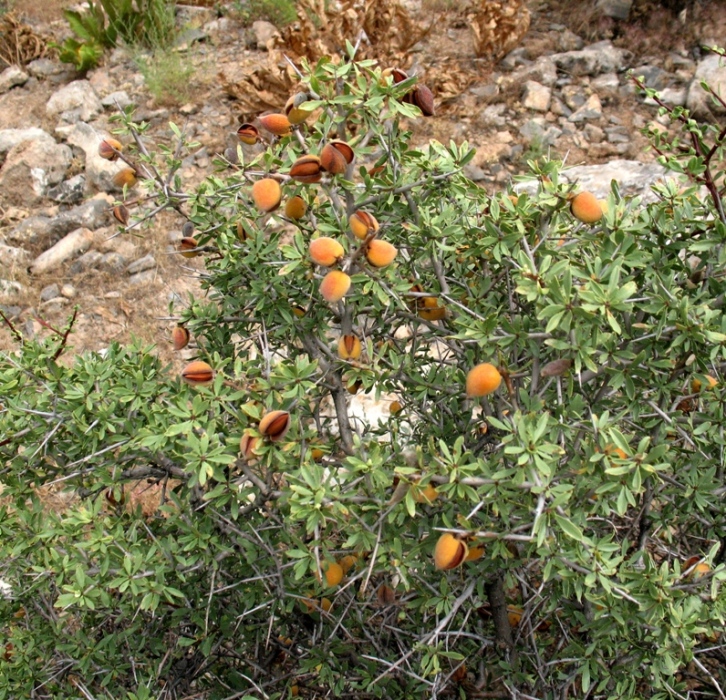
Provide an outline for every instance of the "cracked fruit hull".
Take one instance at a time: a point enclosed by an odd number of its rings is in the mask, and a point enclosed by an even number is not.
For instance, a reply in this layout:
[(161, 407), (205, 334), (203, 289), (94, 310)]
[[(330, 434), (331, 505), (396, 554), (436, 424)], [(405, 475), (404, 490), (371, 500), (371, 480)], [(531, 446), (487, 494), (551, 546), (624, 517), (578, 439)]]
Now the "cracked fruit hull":
[(181, 375), (182, 379), (187, 383), (193, 386), (201, 386), (211, 384), (214, 378), (214, 371), (210, 365), (203, 361), (198, 360), (190, 363), (182, 370)]
[(321, 237), (311, 241), (309, 245), (309, 254), (311, 259), (315, 264), (327, 267), (331, 267), (343, 258), (345, 252), (343, 247), (339, 242), (332, 238), (326, 237)]
[(293, 163), (289, 172), (290, 177), (299, 182), (310, 184), (318, 183), (322, 179), (323, 167), (320, 158), (315, 155), (309, 154), (300, 157)]
[(351, 277), (342, 271), (335, 270), (328, 273), (323, 279), (320, 285), (320, 293), (326, 301), (333, 303), (341, 300), (349, 291), (351, 284)]
[(268, 438), (273, 442), (277, 442), (285, 436), (289, 429), (291, 424), (290, 413), (283, 410), (273, 410), (264, 415), (260, 421), (259, 426), (259, 431), (261, 435)]
[(247, 145), (253, 145), (260, 141), (260, 133), (256, 126), (248, 123), (243, 123), (237, 131), (238, 138), (241, 142)]
[(344, 360), (356, 360), (360, 358), (362, 351), (362, 347), (360, 339), (356, 336), (352, 334), (345, 334), (340, 337), (338, 345), (338, 353), (340, 358)]
[(370, 233), (379, 231), (379, 224), (375, 217), (367, 212), (360, 210), (349, 216), (349, 226), (354, 235), (359, 239), (364, 240)]
[(98, 152), (101, 158), (111, 161), (114, 161), (118, 159), (119, 155), (123, 148), (122, 144), (117, 139), (110, 138), (102, 140), (99, 146)]
[(482, 363), (471, 369), (467, 376), (466, 383), (466, 394), (470, 397), (481, 397), (486, 396), (497, 390), (501, 383), (501, 375), (495, 366), (489, 363)]
[(186, 258), (193, 258), (199, 255), (197, 240), (192, 237), (183, 237), (179, 243), (179, 251), (182, 256)]
[(434, 554), (434, 561), (436, 568), (444, 570), (450, 570), (455, 568), (462, 564), (467, 557), (468, 551), (466, 543), (459, 539), (451, 533), (444, 533), (439, 538), (436, 544)]
[(581, 192), (573, 197), (570, 202), (570, 208), (572, 215), (583, 223), (592, 224), (600, 220), (603, 216), (603, 211), (600, 203), (596, 197), (590, 192)]
[(267, 213), (272, 212), (280, 205), (282, 194), (280, 184), (275, 180), (271, 178), (264, 178), (254, 183), (252, 189), (252, 197), (255, 204), (260, 211)]

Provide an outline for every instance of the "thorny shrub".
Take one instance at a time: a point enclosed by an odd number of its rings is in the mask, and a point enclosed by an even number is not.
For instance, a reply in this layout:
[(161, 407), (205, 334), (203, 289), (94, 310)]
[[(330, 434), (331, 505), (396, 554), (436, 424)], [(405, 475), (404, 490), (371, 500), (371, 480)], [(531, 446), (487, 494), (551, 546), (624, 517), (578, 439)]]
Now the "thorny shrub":
[[(614, 181), (600, 220), (587, 225), (574, 218), (557, 162), (535, 163), (528, 191), (489, 195), (462, 174), (473, 152), (467, 143), (413, 147), (405, 123), (421, 114), (411, 102), (415, 78), (396, 83), (372, 61), (356, 62), (352, 60), (304, 65), (296, 107), (312, 113), (289, 133), (231, 153), (194, 193), (183, 193), (176, 174), (184, 153), (183, 133), (175, 150), (149, 147), (142, 127), (125, 115), (126, 156), (149, 192), (115, 212), (131, 234), (159, 209), (171, 207), (186, 219), (184, 255), (204, 254), (203, 296), (178, 309), (177, 345), (191, 335), (198, 359), (176, 378), (162, 367), (150, 348), (117, 346), (61, 363), (73, 323), (42, 343), (18, 338), (18, 352), (0, 358), (0, 461), (2, 485), (0, 571), (7, 593), (0, 603), (0, 698), (212, 698), (363, 697), (642, 698), (718, 697), (726, 685), (724, 567), (726, 512), (724, 493), (726, 319), (723, 313), (726, 227), (717, 188), (704, 197), (695, 184), (668, 179), (655, 186), (656, 202), (622, 196)], [(723, 155), (723, 134), (687, 120), (686, 127), (709, 147), (682, 163), (687, 176), (723, 183), (715, 165)], [(503, 378), (498, 389), (481, 399), (464, 394), (468, 372), (479, 363), (492, 363)], [(162, 503), (145, 516), (127, 495), (130, 483), (155, 483)], [(324, 301), (320, 282), (329, 269), (350, 275), (350, 290), (338, 301)], [(317, 236), (337, 240), (330, 268), (312, 264), (308, 244)], [(398, 249), (393, 263), (376, 268), (367, 260), (380, 239)], [(296, 220), (283, 213), (291, 197), (301, 196), (307, 212)], [(329, 169), (316, 184), (290, 177), (314, 173), (322, 155)], [(366, 394), (391, 407), (382, 417), (359, 403)], [(682, 148), (660, 140), (666, 162), (681, 162)], [(360, 210), (365, 224), (362, 240), (351, 232), (348, 219)], [(64, 507), (48, 507), (50, 494), (68, 495)], [(240, 136), (255, 142), (257, 126), (244, 125)], [(278, 194), (271, 180), (281, 184), (282, 208), (271, 212)]]

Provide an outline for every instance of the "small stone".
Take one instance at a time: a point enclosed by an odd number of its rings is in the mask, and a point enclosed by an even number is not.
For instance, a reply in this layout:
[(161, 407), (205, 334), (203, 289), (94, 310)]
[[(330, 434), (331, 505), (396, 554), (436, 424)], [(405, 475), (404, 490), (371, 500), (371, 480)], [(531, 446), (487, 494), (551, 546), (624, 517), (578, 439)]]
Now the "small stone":
[(26, 295), (26, 288), (18, 282), (12, 280), (0, 279), (0, 299), (7, 300)]
[(6, 129), (0, 130), (0, 155), (4, 155), (15, 146), (24, 141), (52, 139), (52, 136), (40, 128), (32, 127), (22, 129)]
[(541, 112), (547, 112), (549, 108), (551, 99), (551, 89), (535, 81), (526, 81), (524, 89), (524, 93), (522, 99), (522, 103), (525, 108)]
[(604, 16), (619, 20), (628, 20), (633, 0), (597, 0), (596, 9)]
[(605, 136), (605, 132), (599, 127), (593, 124), (586, 124), (583, 129), (584, 134), (590, 143), (599, 143), (603, 140)]
[(198, 113), (198, 106), (193, 103), (186, 103), (179, 108), (179, 112), (185, 116), (189, 116)]
[[(668, 87), (659, 91), (658, 98), (664, 103), (671, 106), (685, 106), (686, 104), (688, 92), (686, 88), (672, 88)], [(652, 98), (648, 97), (644, 99), (644, 104), (651, 105), (655, 105), (658, 103)]]
[(62, 182), (58, 185), (49, 189), (47, 195), (51, 200), (64, 204), (78, 204), (83, 200), (86, 187), (86, 179), (85, 175), (80, 173)]
[(63, 297), (70, 299), (76, 297), (76, 289), (70, 284), (64, 284), (61, 288), (60, 292)]
[(581, 37), (580, 37), (569, 29), (558, 31), (556, 38), (558, 51), (565, 52), (582, 49), (584, 42)]
[(127, 264), (126, 258), (117, 252), (111, 252), (104, 255), (99, 262), (100, 266), (111, 271), (121, 271)]
[(144, 271), (156, 268), (157, 264), (153, 254), (147, 254), (147, 255), (131, 263), (126, 270), (127, 274), (132, 275), (132, 276)]
[(259, 20), (252, 23), (252, 30), (256, 47), (259, 50), (268, 50), (272, 49), (280, 38), (280, 33), (275, 25), (270, 22), (262, 20)]
[(480, 85), (470, 88), (469, 92), (479, 99), (479, 101), (487, 103), (493, 102), (497, 97), (499, 95), (500, 89), (499, 85), (495, 83), (486, 83), (488, 84)]
[(572, 110), (565, 105), (559, 98), (553, 97), (551, 101), (550, 109), (555, 115), (567, 117), (572, 113)]
[(101, 103), (103, 107), (114, 110), (123, 109), (133, 104), (133, 102), (125, 90), (115, 91), (110, 93), (101, 99)]
[(599, 97), (595, 94), (590, 96), (585, 104), (568, 118), (572, 123), (578, 123), (587, 120), (591, 120), (600, 119), (602, 116), (602, 106)]
[(148, 269), (131, 275), (128, 281), (129, 285), (137, 286), (151, 284), (156, 278), (156, 270)]
[(30, 76), (27, 73), (17, 66), (10, 66), (0, 73), (0, 94), (6, 93), (14, 87), (21, 86), (27, 82)]
[(103, 256), (99, 251), (93, 250), (89, 250), (79, 257), (70, 267), (70, 274), (74, 276), (93, 269), (97, 269), (100, 265)]
[(10, 246), (4, 244), (0, 244), (0, 261), (2, 261), (2, 266), (6, 268), (15, 265), (19, 265), (24, 263), (30, 258), (30, 253), (23, 248)]
[(587, 100), (587, 96), (579, 85), (569, 85), (564, 87), (561, 92), (563, 100), (569, 109), (574, 111), (583, 106)]
[(40, 298), (41, 302), (46, 302), (57, 297), (61, 295), (60, 289), (58, 284), (51, 284), (43, 288), (40, 293)]
[(67, 68), (62, 64), (46, 58), (40, 58), (30, 62), (27, 66), (28, 72), (33, 76), (39, 78), (46, 78), (64, 73)]

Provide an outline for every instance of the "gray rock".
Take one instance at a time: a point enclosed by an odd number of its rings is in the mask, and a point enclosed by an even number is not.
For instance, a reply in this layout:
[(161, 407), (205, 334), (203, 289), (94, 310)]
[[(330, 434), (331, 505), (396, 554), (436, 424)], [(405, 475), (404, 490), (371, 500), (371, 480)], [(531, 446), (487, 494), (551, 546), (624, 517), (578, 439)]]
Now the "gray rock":
[(121, 271), (126, 267), (127, 261), (124, 256), (117, 252), (111, 252), (104, 254), (100, 261), (100, 266), (112, 271)]
[[(14, 299), (21, 296), (25, 296), (26, 292), (26, 288), (18, 282), (12, 280), (0, 279), (0, 300), (7, 301)], [(17, 313), (8, 313), (8, 307), (4, 306), (3, 307), (4, 312), (11, 318), (14, 316), (19, 316), (20, 310), (18, 309)]]
[(525, 47), (518, 47), (513, 50), (500, 61), (499, 66), (503, 69), (509, 71), (513, 71), (519, 66), (524, 65), (528, 63), (528, 49)]
[(5, 162), (0, 170), (0, 191), (5, 202), (21, 206), (35, 206), (45, 196), (49, 188), (61, 182), (72, 160), (72, 153), (68, 146), (57, 144), (53, 138), (46, 135), (46, 137), (19, 143), (8, 152)]
[(525, 83), (522, 99), (523, 106), (527, 109), (542, 112), (547, 112), (550, 106), (552, 92), (550, 88), (535, 81), (530, 80)]
[(605, 132), (599, 127), (593, 124), (586, 124), (583, 129), (583, 133), (590, 143), (600, 143), (605, 137)]
[(112, 110), (116, 110), (119, 108), (124, 109), (133, 104), (133, 102), (125, 90), (112, 92), (101, 99), (101, 103), (104, 107)]
[(586, 103), (571, 115), (567, 118), (570, 122), (577, 123), (589, 120), (594, 120), (602, 118), (602, 106), (598, 95), (594, 94), (588, 98)]
[(98, 153), (98, 147), (101, 141), (110, 135), (104, 132), (100, 132), (85, 122), (80, 121), (71, 125), (62, 125), (56, 128), (56, 133), (66, 139), (67, 143), (82, 150), (85, 155), (85, 165), (86, 183), (90, 188), (106, 192), (111, 192), (117, 189), (113, 182), (114, 176), (120, 171), (127, 167), (125, 163), (119, 160), (114, 162), (103, 159)]
[(147, 254), (147, 255), (131, 263), (126, 270), (129, 275), (135, 275), (146, 270), (155, 269), (157, 265), (155, 258), (152, 254)]
[(539, 57), (535, 62), (526, 64), (501, 80), (502, 87), (506, 88), (515, 85), (520, 85), (529, 80), (535, 81), (547, 86), (553, 86), (557, 80), (557, 69), (555, 63), (548, 57)]
[(48, 101), (46, 107), (47, 116), (54, 117), (60, 115), (66, 122), (89, 121), (100, 114), (103, 110), (102, 104), (88, 80), (76, 80), (54, 93)]
[(59, 214), (52, 218), (43, 216), (29, 217), (17, 225), (6, 234), (8, 241), (23, 244), (27, 243), (47, 245), (52, 245), (64, 236), (74, 230), (80, 228), (95, 230), (106, 224), (109, 220), (110, 203), (104, 198), (93, 198), (80, 205)]
[(469, 92), (479, 99), (481, 101), (487, 103), (494, 101), (498, 96), (500, 92), (500, 88), (498, 84), (494, 83), (488, 83), (483, 85), (478, 85), (470, 88)]
[(104, 256), (99, 251), (93, 250), (88, 250), (72, 263), (69, 271), (71, 275), (78, 275), (82, 273), (99, 267)]
[(589, 166), (580, 166), (562, 171), (561, 175), (567, 182), (577, 182), (581, 188), (593, 192), (597, 197), (604, 198), (609, 194), (611, 181), (615, 180), (618, 184), (621, 194), (628, 195), (644, 195), (648, 201), (653, 201), (655, 197), (650, 191), (651, 186), (666, 175), (666, 170), (658, 164), (626, 160), (614, 160), (608, 163)]
[(618, 128), (613, 129), (607, 129), (607, 139), (609, 143), (629, 143), (631, 139), (628, 135)]
[(633, 69), (633, 74), (635, 77), (642, 78), (644, 83), (647, 87), (659, 90), (663, 89), (668, 85), (669, 79), (668, 73), (657, 66), (653, 65), (642, 65)]
[(580, 36), (568, 29), (565, 29), (557, 32), (557, 47), (560, 52), (565, 52), (583, 49), (584, 42)]
[(553, 54), (550, 57), (560, 70), (572, 76), (580, 76), (587, 75), (594, 76), (610, 72), (620, 72), (626, 69), (633, 53), (614, 47), (610, 41), (601, 41), (586, 47), (578, 51), (571, 51)]
[(54, 201), (65, 204), (77, 204), (83, 200), (84, 195), (86, 188), (86, 178), (84, 174), (77, 174), (71, 178), (63, 181), (58, 185), (48, 190), (47, 196)]
[(2, 261), (2, 267), (5, 269), (14, 265), (20, 265), (26, 262), (30, 256), (29, 252), (23, 248), (10, 246), (0, 243), (0, 261)]
[(47, 78), (61, 74), (67, 71), (67, 67), (60, 63), (46, 58), (40, 58), (31, 62), (26, 66), (30, 74), (37, 78)]
[[(659, 99), (666, 104), (672, 106), (686, 106), (688, 91), (686, 88), (679, 88), (669, 87), (659, 91), (658, 96)], [(644, 99), (644, 104), (651, 105), (657, 105), (655, 99), (648, 97)]]
[(52, 136), (40, 128), (32, 127), (22, 129), (6, 129), (0, 130), (0, 155), (4, 155), (15, 146), (24, 141), (39, 139), (52, 139)]
[(617, 96), (620, 86), (620, 81), (616, 73), (606, 73), (592, 79), (589, 86), (602, 97), (611, 98)]
[(562, 135), (562, 130), (554, 126), (548, 125), (543, 117), (536, 117), (525, 122), (520, 128), (520, 133), (528, 144), (537, 143), (542, 146), (553, 145), (558, 138)]
[(693, 115), (708, 119), (710, 115), (718, 115), (726, 113), (726, 108), (718, 103), (700, 86), (700, 82), (705, 81), (713, 91), (726, 101), (726, 60), (715, 54), (711, 54), (700, 61), (697, 66), (694, 78), (689, 87), (686, 105)]
[(568, 117), (573, 111), (568, 107), (557, 97), (553, 97), (551, 101), (550, 110), (552, 113), (558, 116), (563, 116)]
[(501, 127), (506, 126), (507, 120), (503, 115), (507, 110), (507, 105), (503, 103), (498, 103), (496, 104), (488, 105), (481, 113), (478, 120), (482, 126), (494, 126)]
[(604, 16), (620, 20), (627, 20), (632, 6), (632, 0), (597, 0), (596, 9)]
[(191, 47), (193, 43), (204, 41), (207, 37), (206, 32), (200, 28), (191, 27), (177, 34), (174, 41), (175, 48), (179, 50), (185, 50)]
[(256, 47), (259, 50), (268, 50), (274, 47), (275, 43), (280, 39), (280, 33), (274, 24), (263, 20), (259, 20), (252, 23), (252, 30)]
[(57, 297), (61, 295), (60, 289), (58, 284), (52, 284), (43, 288), (40, 293), (40, 298), (41, 302), (46, 302)]
[(130, 276), (128, 280), (128, 285), (137, 286), (146, 285), (155, 281), (157, 275), (155, 269), (149, 269), (137, 273)]
[(587, 96), (581, 86), (577, 85), (568, 85), (562, 88), (561, 93), (563, 99), (568, 108), (574, 111), (583, 106), (587, 100)]
[(14, 87), (24, 85), (28, 80), (30, 76), (27, 73), (17, 66), (10, 66), (0, 73), (0, 95), (7, 92)]

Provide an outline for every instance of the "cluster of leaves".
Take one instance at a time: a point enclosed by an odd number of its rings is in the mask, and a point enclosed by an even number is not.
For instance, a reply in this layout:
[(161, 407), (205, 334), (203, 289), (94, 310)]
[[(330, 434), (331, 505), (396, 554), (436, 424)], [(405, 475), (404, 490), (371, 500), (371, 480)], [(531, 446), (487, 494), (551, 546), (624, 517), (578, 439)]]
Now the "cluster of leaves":
[[(301, 89), (311, 94), (309, 122), (258, 150), (242, 149), (190, 195), (173, 178), (182, 150), (143, 150), (138, 162), (156, 206), (177, 208), (193, 224), (198, 248), (207, 254), (203, 301), (193, 300), (180, 316), (215, 375), (209, 386), (190, 387), (165, 372), (148, 348), (111, 346), (105, 354), (78, 357), (69, 368), (59, 361), (68, 332), (0, 359), (1, 575), (12, 591), (0, 604), (5, 653), (0, 669), (0, 698), (155, 697), (342, 697), (501, 697), (678, 698), (694, 688), (712, 698), (726, 685), (724, 491), (726, 320), (723, 313), (726, 223), (711, 198), (672, 179), (657, 185), (655, 203), (622, 197), (614, 181), (602, 221), (586, 226), (572, 217), (557, 163), (532, 164), (534, 177), (517, 192), (490, 196), (461, 173), (473, 153), (467, 144), (413, 146), (404, 125), (419, 109), (401, 101), (414, 79), (394, 85), (372, 61), (321, 62), (304, 70)], [(343, 301), (327, 304), (317, 289), (324, 272), (308, 259), (308, 243), (318, 232), (343, 242), (353, 285)], [(287, 176), (294, 161), (334, 138), (348, 140), (356, 159), (346, 173), (304, 185)], [(399, 248), (395, 264), (379, 269), (369, 266), (348, 226), (348, 216), (363, 208), (381, 223), (379, 235)], [(301, 196), (309, 209), (302, 219), (259, 213), (250, 184), (270, 175), (282, 183), (284, 197)], [(442, 530), (484, 546), (482, 557), (447, 572), (433, 567), (432, 552)], [(497, 393), (474, 401), (463, 393), (467, 371), (482, 361), (498, 365), (505, 380)], [(156, 512), (143, 514), (124, 500), (125, 486), (150, 480), (162, 501)], [(270, 410), (289, 410), (292, 426), (280, 441), (264, 440), (257, 423)], [(340, 334), (354, 334), (365, 341), (361, 359), (343, 360), (335, 352)], [(400, 404), (380, 421), (360, 406), (364, 392)], [(350, 568), (341, 585), (326, 586), (325, 565), (347, 557)], [(432, 320), (423, 313), (422, 297), (444, 310)], [(61, 509), (49, 507), (50, 496), (60, 490), (70, 497)], [(242, 435), (258, 438), (251, 452), (239, 455)], [(703, 171), (697, 157), (684, 168), (693, 177)], [(426, 484), (436, 485), (436, 498), (417, 497)], [(722, 131), (716, 135), (714, 159), (724, 154)]]
[(169, 44), (174, 34), (174, 7), (168, 0), (87, 0), (88, 6), (84, 11), (64, 10), (64, 15), (77, 38), (70, 37), (57, 46), (60, 60), (74, 65), (78, 71), (84, 72), (98, 65), (104, 51), (117, 45), (118, 41), (150, 47), (164, 46)]

